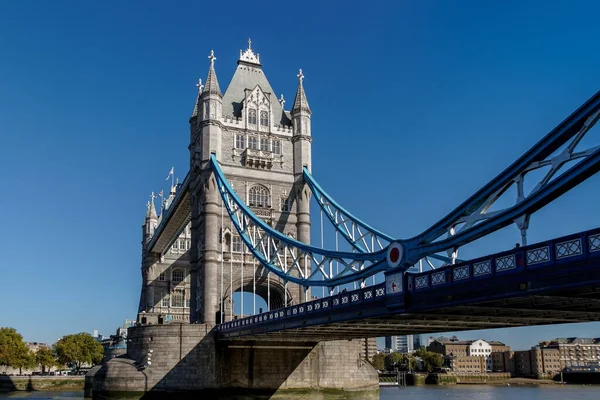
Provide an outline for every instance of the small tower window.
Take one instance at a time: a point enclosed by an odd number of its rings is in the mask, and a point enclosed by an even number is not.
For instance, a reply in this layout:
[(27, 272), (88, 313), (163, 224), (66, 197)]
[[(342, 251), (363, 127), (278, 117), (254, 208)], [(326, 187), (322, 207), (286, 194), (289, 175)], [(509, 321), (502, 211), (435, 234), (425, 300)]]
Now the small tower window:
[(251, 207), (268, 208), (270, 203), (269, 194), (268, 190), (262, 186), (253, 186), (249, 192), (249, 204)]
[(235, 147), (238, 149), (245, 149), (245, 139), (244, 135), (238, 134), (236, 137)]
[(178, 282), (182, 282), (184, 279), (184, 274), (182, 269), (176, 268), (178, 269), (174, 269), (172, 273), (172, 282), (176, 283)]
[(290, 212), (291, 210), (291, 204), (292, 202), (290, 198), (286, 198), (282, 197), (280, 200), (280, 211), (283, 212)]
[(248, 123), (256, 125), (257, 121), (257, 113), (255, 109), (249, 109)]
[(268, 126), (268, 111), (261, 111), (260, 114), (260, 125), (263, 126)]
[(269, 140), (266, 138), (261, 138), (260, 141), (260, 149), (263, 151), (269, 151)]
[(161, 306), (164, 307), (168, 307), (170, 304), (170, 298), (169, 293), (163, 293), (162, 301), (161, 302)]
[(165, 275), (164, 273), (160, 273), (158, 279), (158, 281), (165, 281)]
[(272, 149), (273, 153), (277, 154), (281, 154), (281, 141), (279, 140), (273, 140), (272, 145)]
[(233, 236), (232, 239), (232, 252), (238, 253), (242, 253), (244, 244), (243, 243), (241, 237), (237, 236)]
[(248, 140), (248, 148), (255, 150), (258, 150), (259, 148), (259, 139), (256, 137), (249, 137)]

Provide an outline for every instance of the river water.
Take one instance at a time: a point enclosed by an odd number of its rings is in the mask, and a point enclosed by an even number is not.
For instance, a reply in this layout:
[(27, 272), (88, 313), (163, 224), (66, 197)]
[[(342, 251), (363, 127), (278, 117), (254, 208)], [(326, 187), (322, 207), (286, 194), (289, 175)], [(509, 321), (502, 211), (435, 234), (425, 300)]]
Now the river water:
[[(441, 400), (518, 400), (522, 399), (531, 400), (600, 400), (600, 386), (571, 386), (551, 385), (529, 386), (511, 386), (457, 385), (455, 386), (422, 386), (401, 388), (395, 387), (384, 387), (380, 388), (379, 400)], [(0, 399), (59, 400), (84, 400), (83, 392), (13, 392), (11, 393), (0, 393)], [(305, 393), (301, 395), (289, 397), (276, 396), (277, 399), (302, 400), (343, 400), (349, 398), (344, 396)], [(252, 400), (253, 397), (241, 396), (227, 398), (233, 400)], [(177, 399), (176, 394), (164, 398)], [(352, 400), (357, 399), (353, 395)]]

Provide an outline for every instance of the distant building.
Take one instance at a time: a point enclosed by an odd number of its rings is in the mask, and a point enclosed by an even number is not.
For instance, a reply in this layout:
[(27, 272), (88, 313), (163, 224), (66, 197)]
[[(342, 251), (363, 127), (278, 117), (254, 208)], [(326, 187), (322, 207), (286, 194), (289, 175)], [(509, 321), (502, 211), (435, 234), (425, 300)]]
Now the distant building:
[(581, 367), (598, 367), (600, 359), (600, 338), (584, 338), (572, 337), (570, 338), (558, 338), (548, 342), (542, 342), (538, 347), (541, 349), (554, 349), (558, 351), (558, 355), (562, 368)]
[(435, 339), (428, 345), (427, 350), (440, 354), (444, 357), (448, 366), (456, 372), (477, 372), (482, 373), (488, 371), (496, 371), (507, 372), (507, 366), (510, 366), (510, 356), (503, 353), (509, 352), (510, 348), (503, 343), (495, 341), (488, 342), (482, 339), (461, 341), (455, 336), (450, 338), (442, 337)]
[(391, 336), (385, 337), (385, 348), (390, 350), (392, 352), (408, 353), (412, 353), (415, 349), (414, 344), (414, 340), (413, 335), (402, 335), (398, 336)]

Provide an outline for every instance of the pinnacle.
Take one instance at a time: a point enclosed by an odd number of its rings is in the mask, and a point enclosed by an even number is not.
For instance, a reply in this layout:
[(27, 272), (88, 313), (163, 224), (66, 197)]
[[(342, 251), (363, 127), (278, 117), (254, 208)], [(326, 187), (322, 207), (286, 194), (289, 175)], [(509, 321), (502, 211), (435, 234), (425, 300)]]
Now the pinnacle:
[(156, 219), (157, 217), (157, 215), (155, 207), (154, 200), (157, 197), (153, 194), (155, 193), (152, 193), (151, 196), (149, 203), (147, 205), (147, 211), (146, 218), (151, 218)]
[(299, 81), (298, 87), (296, 95), (292, 109), (292, 112), (295, 113), (301, 111), (305, 111), (309, 113), (311, 112), (304, 90), (303, 86), (303, 82), (304, 76), (301, 68), (297, 76)]
[(214, 62), (216, 58), (212, 49), (208, 57), (210, 61), (210, 66), (208, 75), (204, 89), (202, 93), (216, 94), (222, 96), (214, 67)]

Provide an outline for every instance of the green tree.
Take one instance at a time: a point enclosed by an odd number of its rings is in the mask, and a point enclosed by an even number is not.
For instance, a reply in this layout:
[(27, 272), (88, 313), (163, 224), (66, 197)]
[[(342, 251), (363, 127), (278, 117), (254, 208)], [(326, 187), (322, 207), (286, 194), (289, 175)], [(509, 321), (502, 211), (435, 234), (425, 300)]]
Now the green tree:
[(23, 339), (22, 335), (17, 332), (15, 328), (2, 327), (4, 328), (0, 328), (0, 365), (16, 368), (19, 368), (21, 375), (22, 371), (22, 368), (27, 368), (32, 366), (32, 358), (31, 353)]
[(13, 366), (19, 369), (19, 374), (21, 375), (23, 369), (33, 369), (36, 367), (35, 358), (34, 354), (27, 347), (25, 351), (21, 351), (18, 355), (15, 363)]
[(51, 368), (57, 364), (50, 348), (42, 347), (35, 354), (35, 359), (36, 365), (40, 365), (42, 368), (42, 372), (44, 373)]
[(379, 353), (374, 355), (372, 361), (372, 365), (375, 369), (379, 370), (383, 370), (385, 367), (385, 354), (381, 353)]
[(420, 357), (422, 360), (426, 371), (431, 372), (436, 368), (442, 367), (443, 363), (443, 358), (440, 354), (433, 352), (428, 351), (424, 348), (420, 348), (415, 352), (415, 356)]
[(410, 371), (416, 371), (418, 366), (418, 363), (414, 356), (413, 356), (409, 354), (402, 354), (402, 359), (400, 363), (406, 366), (406, 368)]
[(75, 367), (78, 371), (84, 363), (91, 365), (101, 362), (103, 355), (103, 348), (89, 333), (77, 333), (79, 334), (67, 335), (62, 338), (53, 346), (59, 363)]
[(392, 352), (392, 353), (386, 355), (384, 360), (385, 368), (388, 370), (392, 370), (395, 365), (400, 364), (401, 364), (403, 359), (402, 354), (396, 352)]

